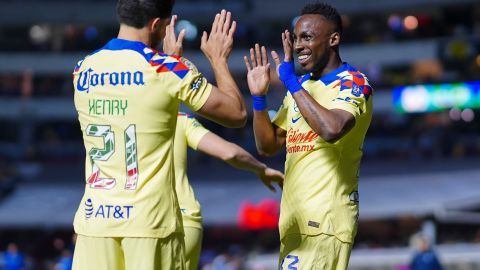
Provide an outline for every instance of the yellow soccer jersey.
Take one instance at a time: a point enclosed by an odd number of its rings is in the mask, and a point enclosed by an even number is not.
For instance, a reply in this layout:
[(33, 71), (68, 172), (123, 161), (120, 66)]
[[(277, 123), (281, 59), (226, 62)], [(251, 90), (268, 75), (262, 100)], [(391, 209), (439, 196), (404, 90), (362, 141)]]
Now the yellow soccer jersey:
[(212, 87), (188, 60), (160, 53), (139, 42), (117, 39), (113, 39), (102, 48), (80, 61), (75, 68), (73, 80), (75, 91), (74, 97), (86, 151), (86, 179), (85, 192), (75, 217), (74, 228), (78, 234), (101, 237), (166, 237), (172, 233), (182, 231), (181, 216), (174, 186), (173, 142), (180, 100), (195, 110), (199, 110), (207, 100)]
[(287, 155), (285, 166), (286, 173), (281, 205), (280, 224), (280, 237), (293, 233), (316, 235), (322, 233), (336, 236), (339, 240), (352, 243), (356, 233), (356, 226), (358, 215), (358, 173), (362, 152), (363, 141), (371, 120), (372, 112), (372, 90), (366, 77), (354, 68), (345, 63), (340, 67), (318, 80), (313, 80), (308, 74), (301, 78), (303, 88), (321, 105), (328, 109), (340, 109), (348, 111), (354, 115), (356, 122), (355, 126), (343, 137), (333, 144), (325, 141), (314, 132), (303, 118), (292, 96), (288, 93), (272, 123), (287, 131), (286, 140)]
[(200, 141), (209, 131), (202, 126), (196, 119), (189, 115), (184, 113), (179, 113), (178, 116), (176, 134), (175, 132), (174, 151), (175, 177), (176, 181), (175, 186), (183, 218), (183, 225), (186, 227), (202, 228), (202, 221), (200, 205), (196, 199), (192, 188), (188, 181), (187, 172), (187, 146), (189, 146), (193, 149), (196, 150)]

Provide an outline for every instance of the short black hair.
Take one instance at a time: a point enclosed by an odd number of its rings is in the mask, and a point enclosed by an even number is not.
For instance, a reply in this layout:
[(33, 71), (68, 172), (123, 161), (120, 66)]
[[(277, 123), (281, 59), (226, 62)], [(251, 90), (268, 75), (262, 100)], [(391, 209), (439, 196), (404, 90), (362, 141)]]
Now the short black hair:
[(119, 0), (117, 4), (117, 15), (120, 23), (140, 29), (147, 25), (150, 20), (158, 17), (164, 19), (170, 17), (172, 12), (173, 7), (175, 0)]
[(331, 22), (335, 27), (335, 31), (341, 34), (343, 30), (342, 21), (341, 17), (337, 10), (332, 6), (325, 3), (317, 2), (312, 4), (308, 4), (304, 6), (301, 12), (301, 15), (311, 14), (315, 14), (322, 15), (327, 20)]

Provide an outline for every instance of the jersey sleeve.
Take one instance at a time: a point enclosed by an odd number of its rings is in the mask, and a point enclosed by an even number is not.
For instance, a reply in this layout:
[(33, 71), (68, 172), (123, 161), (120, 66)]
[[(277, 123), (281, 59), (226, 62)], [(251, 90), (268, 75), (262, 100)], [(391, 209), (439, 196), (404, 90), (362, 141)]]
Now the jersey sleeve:
[(277, 126), (283, 129), (283, 130), (287, 130), (287, 123), (288, 103), (288, 96), (285, 96), (285, 97), (282, 104), (279, 108), (275, 116), (273, 117), (272, 122), (273, 123)]
[(185, 58), (181, 57), (169, 56), (169, 63), (163, 65), (171, 64), (166, 68), (171, 71), (170, 76), (175, 76), (175, 79), (171, 78), (169, 90), (170, 94), (183, 102), (194, 111), (198, 111), (206, 102), (210, 94), (213, 87), (197, 69), (194, 64)]
[(372, 89), (365, 78), (362, 82), (346, 81), (341, 80), (341, 86), (340, 90), (338, 94), (329, 104), (328, 109), (341, 109), (349, 112), (356, 118), (367, 111), (368, 106), (367, 105), (368, 99), (371, 98), (372, 93)]
[(188, 144), (192, 149), (197, 150), (198, 146), (199, 143), (204, 136), (210, 131), (207, 129), (193, 117), (192, 116), (188, 116), (185, 123), (185, 129), (187, 141)]

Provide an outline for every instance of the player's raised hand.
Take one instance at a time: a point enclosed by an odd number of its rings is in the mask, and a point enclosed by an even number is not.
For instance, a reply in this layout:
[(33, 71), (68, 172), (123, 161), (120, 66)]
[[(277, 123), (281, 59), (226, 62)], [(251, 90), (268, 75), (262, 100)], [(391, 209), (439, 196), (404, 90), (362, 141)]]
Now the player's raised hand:
[(177, 19), (177, 15), (173, 15), (169, 24), (166, 26), (165, 37), (163, 41), (163, 52), (167, 54), (171, 54), (175, 55), (182, 56), (183, 52), (183, 41), (186, 33), (186, 29), (182, 29), (179, 34), (177, 39), (175, 32), (175, 26)]
[[(282, 38), (282, 42), (284, 53), (284, 58), (283, 62), (289, 62), (293, 61), (293, 47), (291, 35), (289, 31), (287, 30), (286, 30), (281, 34)], [(271, 52), (276, 68), (277, 73), (279, 76), (279, 68), (282, 63), (278, 54), (275, 50)]]
[(276, 190), (273, 184), (273, 183), (277, 183), (280, 188), (283, 189), (284, 174), (281, 172), (277, 170), (267, 167), (262, 173), (257, 176), (262, 180), (262, 181), (267, 188), (273, 192), (276, 192)]
[(233, 46), (233, 36), (235, 32), (236, 28), (236, 22), (231, 20), (231, 12), (227, 12), (226, 10), (222, 10), (219, 14), (216, 14), (212, 27), (210, 34), (208, 35), (206, 31), (204, 31), (201, 40), (201, 48), (202, 52), (206, 55), (210, 62), (218, 60), (227, 60), (232, 50)]
[(250, 49), (250, 63), (247, 56), (244, 56), (244, 60), (247, 70), (247, 79), (248, 85), (251, 95), (256, 96), (261, 96), (266, 95), (270, 81), (270, 65), (268, 61), (268, 57), (267, 52), (265, 47), (255, 43), (255, 48)]
[(293, 60), (293, 48), (291, 36), (289, 31), (285, 30), (282, 34), (282, 40), (284, 52), (284, 59), (282, 63), (278, 54), (274, 51), (272, 51), (272, 56), (274, 60), (276, 66), (276, 70), (279, 78), (283, 83), (285, 87), (292, 95), (297, 92), (303, 89), (302, 84), (298, 80), (295, 73), (295, 66)]

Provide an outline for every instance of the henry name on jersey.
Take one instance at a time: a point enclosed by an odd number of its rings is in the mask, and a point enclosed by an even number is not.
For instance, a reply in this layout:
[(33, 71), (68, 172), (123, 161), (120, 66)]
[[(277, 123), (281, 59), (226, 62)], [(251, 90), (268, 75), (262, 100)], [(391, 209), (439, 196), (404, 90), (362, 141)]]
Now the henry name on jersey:
[(88, 103), (89, 109), (89, 115), (97, 115), (122, 116), (126, 116), (126, 111), (128, 107), (128, 100), (124, 99), (89, 99)]

